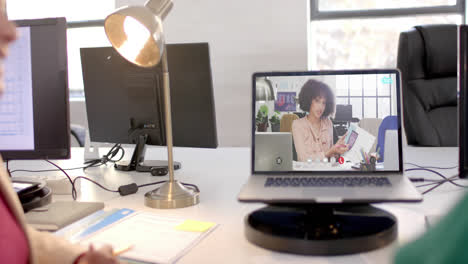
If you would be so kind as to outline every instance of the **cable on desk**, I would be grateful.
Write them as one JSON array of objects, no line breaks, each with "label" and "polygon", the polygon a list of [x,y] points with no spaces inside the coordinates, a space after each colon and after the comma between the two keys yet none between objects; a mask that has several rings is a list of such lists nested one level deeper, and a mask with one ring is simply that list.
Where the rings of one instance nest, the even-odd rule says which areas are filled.
[{"label": "cable on desk", "polygon": [[440,186],[444,183],[448,181],[452,181],[449,179],[445,180],[442,180],[438,183],[433,183],[431,184],[435,184],[435,185],[422,193],[423,195],[426,194]]},{"label": "cable on desk", "polygon": [[459,179],[457,175],[449,177],[447,177],[438,172],[431,169],[425,168],[410,168],[412,169],[407,169],[404,171],[414,171],[418,170],[427,171],[431,172],[443,178],[443,180],[433,182],[428,184],[416,186],[417,187],[423,187],[433,185],[435,185],[422,193],[423,194],[425,194],[435,189],[445,183],[448,182],[458,187],[467,188],[468,188],[468,186],[458,184],[454,182],[454,181]]},{"label": "cable on desk", "polygon": [[458,176],[453,176],[451,177],[446,180],[445,179],[443,180],[434,180],[433,182],[420,185],[415,186],[417,187],[417,188],[429,186],[441,183],[444,183],[451,180],[452,181],[460,180],[459,178],[457,179]]},{"label": "cable on desk", "polygon": [[[53,169],[35,170],[29,170],[18,169],[10,171],[10,173],[21,172],[37,173],[44,172],[50,172],[61,171],[58,169]],[[85,167],[66,168],[61,168],[66,171],[75,170],[84,169],[90,167],[88,166],[83,166]],[[93,167],[97,167],[101,165],[95,165],[97,166],[91,166]]]},{"label": "cable on desk", "polygon": [[[95,184],[99,187],[107,191],[120,193],[121,196],[124,196],[136,193],[137,192],[139,188],[154,185],[161,184],[167,181],[161,181],[145,184],[140,185],[136,185],[136,183],[133,183],[119,186],[118,190],[112,190],[105,187],[99,183],[87,177],[83,176],[78,176],[73,180],[73,184],[72,188],[73,190],[77,179],[84,179],[89,181]],[[199,192],[199,188],[195,185],[181,182],[184,186],[188,186],[192,189],[198,192]]]},{"label": "cable on desk", "polygon": [[[105,164],[108,162],[112,162],[114,163],[120,161],[124,157],[125,153],[125,151],[121,144],[117,143],[109,150],[107,154],[103,155],[103,157],[99,159],[90,160],[85,162],[85,164],[89,164],[83,169],[85,170],[90,167],[96,166],[100,166]],[[121,156],[117,159],[112,159],[120,152],[121,152]]]},{"label": "cable on desk", "polygon": [[[70,176],[66,173],[66,171],[56,164],[48,160],[44,160],[46,161],[54,166],[63,173],[65,174],[69,181],[72,186],[72,196],[73,200],[77,200],[77,191],[75,186],[77,179],[83,179],[91,182],[104,190],[111,192],[119,193],[123,196],[135,193],[137,192],[139,188],[154,185],[161,184],[167,181],[160,181],[146,184],[138,185],[135,183],[119,186],[118,190],[112,190],[93,180],[88,177],[82,176],[77,176],[72,180]],[[194,190],[198,192],[200,191],[198,187],[193,184],[185,183],[181,182],[182,185],[187,186]]]},{"label": "cable on desk", "polygon": [[191,188],[197,192],[200,192],[199,188],[195,185],[193,184],[186,183],[180,182],[185,186],[193,187]]},{"label": "cable on desk", "polygon": [[[413,168],[405,169],[405,171],[422,170],[427,170],[431,172],[435,173],[444,178],[445,176],[442,175],[432,170],[433,169],[445,170],[446,169],[454,169],[458,167],[459,166],[445,167],[436,167],[432,166],[426,167],[413,163],[408,162],[404,164],[412,165],[418,168]],[[428,179],[420,177],[418,178],[412,177],[408,177],[411,182],[437,182],[435,181],[439,182],[441,180],[436,180]]]},{"label": "cable on desk", "polygon": [[438,180],[428,179],[422,178],[408,177],[411,182],[439,182],[442,180]]},{"label": "cable on desk", "polygon": [[72,196],[73,200],[76,200],[77,196],[75,186],[73,180],[71,178],[61,167],[54,163],[46,159],[45,161],[46,161],[59,169],[59,170],[63,172],[70,182],[72,186]]},{"label": "cable on desk", "polygon": [[77,191],[75,185],[77,180],[80,179],[85,179],[95,184],[101,188],[107,191],[112,192],[117,192],[119,191],[114,191],[107,188],[95,181],[87,177],[83,176],[79,176],[75,177],[76,178],[72,180],[71,178],[61,167],[54,163],[48,160],[44,160],[46,161],[58,168],[59,170],[63,172],[70,182],[70,183],[72,186],[72,196],[73,200],[76,200],[77,198]]},{"label": "cable on desk", "polygon": [[[460,185],[456,183],[454,183],[452,177],[449,178],[434,170],[425,168],[410,168],[412,169],[407,169],[404,171],[417,171],[419,170],[431,172],[441,177],[445,180],[447,180],[443,182],[449,182],[454,185],[458,187],[468,187],[468,186]],[[459,176],[454,176],[455,178]]]},{"label": "cable on desk", "polygon": [[157,182],[149,183],[136,186],[139,188],[148,186],[160,184],[165,182],[167,181],[159,181]]},{"label": "cable on desk", "polygon": [[430,169],[440,169],[438,170],[453,169],[458,168],[458,165],[450,167],[441,167],[429,166],[425,167],[427,166],[423,166],[413,163],[407,162],[404,164],[415,166],[419,168]]},{"label": "cable on desk", "polygon": [[77,177],[73,179],[73,185],[75,184],[78,179],[84,179],[89,181],[93,183],[99,187],[107,191],[112,192],[120,192],[116,190],[112,190],[107,188],[101,184],[87,177],[83,176],[77,176]]}]

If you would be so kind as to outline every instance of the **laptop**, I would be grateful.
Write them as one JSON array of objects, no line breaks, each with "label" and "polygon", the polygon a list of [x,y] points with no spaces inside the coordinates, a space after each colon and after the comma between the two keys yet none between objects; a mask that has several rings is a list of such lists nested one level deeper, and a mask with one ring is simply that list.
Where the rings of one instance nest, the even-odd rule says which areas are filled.
[{"label": "laptop", "polygon": [[[303,117],[293,121],[290,133],[267,132],[258,132],[254,123],[252,126],[251,165],[251,176],[238,195],[238,200],[242,202],[260,202],[272,204],[309,203],[365,203],[388,202],[417,202],[422,200],[422,196],[403,173],[402,122],[400,72],[394,68],[374,70],[311,71],[303,72],[262,72],[253,74],[252,115],[252,122],[255,122],[256,113],[261,105],[268,105],[270,115],[275,111],[280,111],[280,115],[287,113],[275,108],[274,102],[256,100],[256,78],[267,78],[275,88],[275,92],[294,92],[298,110],[303,112]],[[378,154],[368,146],[379,138],[364,132],[353,139],[350,151],[356,148],[362,157],[359,162],[348,160],[346,153],[340,153],[330,147],[343,142],[333,142],[333,124],[329,120],[335,109],[336,104],[352,105],[357,118],[383,118],[396,115],[397,129],[385,131],[388,136],[382,146],[389,146],[384,155],[392,164],[376,162]],[[274,165],[278,156],[278,148],[288,153],[281,156],[281,164],[287,164],[289,170],[285,170],[285,165]],[[316,98],[325,98],[323,108],[317,108]],[[318,130],[313,130],[312,121],[320,125]],[[288,144],[281,134],[290,135]],[[350,123],[354,130],[360,123]],[[289,156],[289,148],[293,148],[293,155]],[[291,157],[290,163],[282,159]]]}]

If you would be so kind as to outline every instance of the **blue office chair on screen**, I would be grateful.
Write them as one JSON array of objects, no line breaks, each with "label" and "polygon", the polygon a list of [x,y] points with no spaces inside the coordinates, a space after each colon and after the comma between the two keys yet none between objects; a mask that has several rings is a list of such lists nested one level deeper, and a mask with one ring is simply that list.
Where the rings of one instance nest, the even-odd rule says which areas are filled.
[{"label": "blue office chair on screen", "polygon": [[387,130],[398,130],[398,120],[397,116],[386,116],[382,121],[379,127],[378,133],[377,146],[378,151],[380,158],[379,157],[379,162],[383,162],[384,160],[384,154],[385,138],[385,134]]}]

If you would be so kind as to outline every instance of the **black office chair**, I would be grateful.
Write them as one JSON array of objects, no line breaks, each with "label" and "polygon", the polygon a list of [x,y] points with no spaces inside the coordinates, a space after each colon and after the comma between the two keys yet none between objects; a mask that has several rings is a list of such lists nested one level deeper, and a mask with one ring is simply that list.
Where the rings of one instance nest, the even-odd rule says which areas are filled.
[{"label": "black office chair", "polygon": [[404,122],[408,144],[427,146],[457,146],[457,25],[425,25],[415,27],[400,34],[397,61],[397,67],[401,70],[402,84],[402,91]]},{"label": "black office chair", "polygon": [[336,143],[337,139],[337,138],[342,136],[347,132],[349,127],[351,123],[356,123],[360,121],[358,118],[353,118],[352,115],[352,105],[343,105],[337,104],[336,107],[335,116],[332,120],[334,131],[334,143]]},{"label": "black office chair", "polygon": [[70,130],[71,134],[77,142],[79,146],[80,147],[84,147],[85,143],[86,132],[86,128],[85,128],[82,126],[75,124],[70,124]]}]

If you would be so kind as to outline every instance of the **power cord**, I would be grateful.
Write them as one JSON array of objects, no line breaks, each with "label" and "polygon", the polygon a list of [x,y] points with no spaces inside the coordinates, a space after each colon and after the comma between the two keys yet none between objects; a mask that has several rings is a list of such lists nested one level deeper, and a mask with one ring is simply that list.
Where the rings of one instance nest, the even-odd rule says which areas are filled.
[{"label": "power cord", "polygon": [[[35,170],[29,170],[18,169],[10,171],[10,173],[21,172],[37,173],[44,172],[50,172],[61,171],[58,169],[53,169]],[[68,171],[72,170],[76,170],[83,169],[91,167],[89,166],[82,166],[84,167],[67,168],[63,168],[63,170]],[[97,167],[102,165],[94,165],[96,166],[90,166],[92,167]]]},{"label": "power cord", "polygon": [[75,186],[73,181],[70,176],[66,173],[66,171],[61,168],[61,167],[54,163],[48,160],[44,160],[47,162],[58,168],[58,169],[63,172],[70,182],[72,186],[72,196],[73,200],[76,200],[77,196],[77,194]]},{"label": "power cord", "polygon": [[[83,169],[85,170],[90,167],[92,167],[104,165],[109,162],[111,162],[115,163],[119,161],[124,157],[125,153],[125,151],[121,144],[117,143],[109,150],[107,154],[103,155],[103,157],[99,159],[95,159],[86,161],[85,164],[89,164]],[[120,152],[121,152],[121,156],[117,159],[116,160],[112,159]]]},{"label": "power cord", "polygon": [[442,167],[428,166],[424,166],[413,163],[407,162],[404,164],[415,166],[419,168],[432,169],[437,169],[441,170],[452,169],[458,168],[458,165],[450,167]]},{"label": "power cord", "polygon": [[[447,182],[451,182],[452,184],[456,184],[452,181],[458,180],[460,179],[455,179],[459,176],[453,176],[446,180],[441,180],[438,182],[416,186],[417,187],[423,187],[433,185],[435,185],[422,193],[423,195],[431,191],[440,186],[444,183]],[[464,188],[468,187],[468,186],[461,186],[460,184],[460,187],[464,187]]]},{"label": "power cord", "polygon": [[[107,191],[111,192],[120,193],[121,196],[129,195],[137,192],[139,188],[154,185],[161,184],[167,181],[161,181],[139,185],[135,183],[120,186],[117,190],[112,190],[93,180],[87,177],[83,176],[78,176],[73,179],[67,174],[66,170],[76,170],[81,169],[85,170],[91,167],[96,167],[104,165],[110,162],[114,163],[120,161],[124,156],[125,152],[121,145],[122,144],[116,144],[100,159],[90,160],[84,163],[88,166],[64,169],[48,159],[44,160],[52,165],[58,169],[36,170],[24,170],[20,169],[9,171],[9,160],[6,160],[6,167],[7,171],[10,175],[15,172],[44,172],[61,171],[67,178],[72,186],[72,196],[73,200],[77,200],[77,192],[75,184],[78,179],[82,179],[87,180],[91,182],[101,188]],[[199,193],[199,189],[196,185],[187,183],[180,182],[181,184],[194,190]],[[117,159],[112,159],[120,152],[121,152],[121,156]]]},{"label": "power cord", "polygon": [[445,176],[442,174],[432,169],[432,168],[441,169],[453,169],[459,166],[457,166],[445,168],[439,167],[424,167],[414,164],[410,164],[419,167],[417,168],[412,168],[404,170],[406,171],[427,171],[435,174],[444,179],[442,180],[432,180],[421,178],[410,178],[411,181],[416,182],[432,182],[427,184],[416,186],[417,188],[433,185],[435,185],[422,193],[423,194],[429,193],[438,187],[447,182],[448,182],[458,187],[464,188],[468,188],[468,186],[458,184],[453,181],[458,180],[459,180],[458,175],[456,175],[449,177]]},{"label": "power cord", "polygon": [[[77,200],[77,192],[75,184],[78,179],[83,179],[91,182],[101,188],[107,191],[112,192],[118,193],[122,196],[124,196],[136,193],[138,190],[140,188],[153,185],[158,185],[167,181],[161,181],[150,183],[139,185],[135,183],[120,186],[117,190],[112,190],[93,180],[88,177],[82,176],[77,176],[72,180],[70,176],[61,167],[54,163],[48,160],[45,160],[63,172],[70,182],[72,186],[72,196],[73,200]],[[199,188],[193,184],[185,183],[181,182],[182,185],[189,187],[195,191],[199,192]]]},{"label": "power cord", "polygon": [[[405,169],[405,171],[422,170],[427,170],[436,169],[440,170],[453,169],[457,168],[459,166],[446,167],[424,166],[423,166],[413,163],[408,162],[404,164],[411,165],[417,167],[415,170],[415,168]],[[409,180],[412,182],[438,182],[441,180],[435,180],[423,178],[422,177],[418,178],[413,177],[409,177]],[[439,174],[440,176],[445,177],[445,176]],[[435,171],[431,171],[429,172],[434,172],[435,174]]]},{"label": "power cord", "polygon": [[[109,162],[113,162],[114,163],[120,161],[124,156],[125,152],[123,148],[122,149],[121,144],[115,144],[108,153],[104,155],[101,159],[97,159],[86,161],[85,164],[89,164],[88,165],[80,167],[70,168],[53,169],[37,170],[22,170],[24,169],[9,170],[9,160],[6,161],[6,167],[7,171],[11,174],[17,172],[27,172],[31,173],[50,172],[59,171],[64,170],[62,171],[78,170],[82,169],[85,170],[92,167],[98,167],[104,165]],[[120,157],[116,160],[113,159],[118,153],[120,151],[122,152]],[[50,161],[46,160],[50,163],[52,163]]]}]

